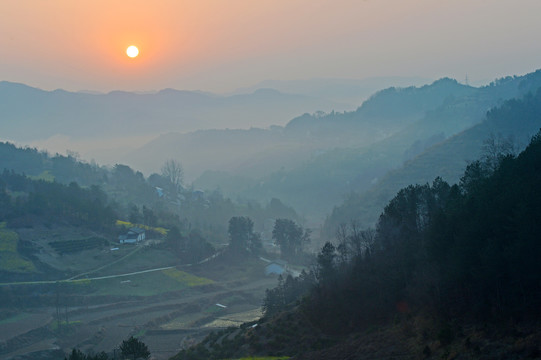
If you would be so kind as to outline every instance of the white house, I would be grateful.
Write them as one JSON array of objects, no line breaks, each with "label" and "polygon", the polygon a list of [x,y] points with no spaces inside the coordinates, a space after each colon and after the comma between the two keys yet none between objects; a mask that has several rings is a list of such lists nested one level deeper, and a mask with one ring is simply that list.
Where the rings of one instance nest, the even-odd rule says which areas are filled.
[{"label": "white house", "polygon": [[122,244],[126,243],[130,244],[134,244],[142,241],[145,240],[146,236],[145,230],[140,228],[135,227],[131,227],[125,235],[120,235],[119,238],[119,242]]}]

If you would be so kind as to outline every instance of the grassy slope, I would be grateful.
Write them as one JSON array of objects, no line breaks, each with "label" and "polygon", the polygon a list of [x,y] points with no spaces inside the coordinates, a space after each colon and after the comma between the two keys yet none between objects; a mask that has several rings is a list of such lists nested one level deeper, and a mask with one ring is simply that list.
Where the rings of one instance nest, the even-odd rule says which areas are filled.
[{"label": "grassy slope", "polygon": [[6,228],[4,223],[0,223],[0,271],[19,273],[32,273],[36,271],[36,268],[32,262],[25,259],[17,252],[17,244],[19,240],[19,237],[17,233]]}]

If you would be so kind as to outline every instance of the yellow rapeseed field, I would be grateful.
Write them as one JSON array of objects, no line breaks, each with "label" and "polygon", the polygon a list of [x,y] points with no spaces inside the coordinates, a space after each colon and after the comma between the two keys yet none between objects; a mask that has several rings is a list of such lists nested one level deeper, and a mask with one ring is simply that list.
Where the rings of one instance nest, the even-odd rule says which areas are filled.
[{"label": "yellow rapeseed field", "polygon": [[162,272],[169,277],[189,287],[199,286],[204,285],[213,284],[214,281],[206,278],[200,277],[172,268],[172,269],[163,270]]}]

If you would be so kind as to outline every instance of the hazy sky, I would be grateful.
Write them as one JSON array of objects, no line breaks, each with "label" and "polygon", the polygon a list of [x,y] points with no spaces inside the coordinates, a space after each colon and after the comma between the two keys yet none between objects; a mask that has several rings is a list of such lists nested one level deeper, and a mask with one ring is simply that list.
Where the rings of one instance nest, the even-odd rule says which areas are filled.
[{"label": "hazy sky", "polygon": [[[523,74],[541,67],[541,49],[539,45],[541,0],[221,0],[0,0],[0,80],[22,82],[45,89],[90,90],[154,90],[168,87],[183,89],[223,92],[250,85],[266,79],[304,79],[318,77],[361,78],[375,76],[419,76],[435,79],[446,75],[463,81],[467,75],[471,82],[484,81],[511,74]],[[140,48],[140,57],[129,60],[124,51],[132,43]]]}]

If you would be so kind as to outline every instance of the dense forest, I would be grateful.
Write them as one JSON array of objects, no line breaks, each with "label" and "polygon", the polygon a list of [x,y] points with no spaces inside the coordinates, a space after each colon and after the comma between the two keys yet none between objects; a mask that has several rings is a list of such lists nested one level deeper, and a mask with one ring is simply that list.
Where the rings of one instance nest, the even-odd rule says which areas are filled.
[{"label": "dense forest", "polygon": [[[409,186],[403,189],[388,203],[380,217],[375,231],[359,229],[355,223],[341,226],[337,235],[337,244],[327,243],[319,253],[315,269],[296,278],[280,279],[279,287],[268,291],[264,304],[266,316],[258,322],[243,327],[232,336],[227,331],[211,336],[197,346],[181,352],[175,359],[214,359],[256,354],[297,355],[301,358],[327,358],[318,354],[337,344],[351,357],[359,349],[348,348],[348,343],[354,342],[351,334],[361,334],[371,328],[404,321],[420,315],[429,320],[420,341],[418,356],[427,357],[439,347],[449,345],[456,339],[469,347],[469,358],[478,358],[483,343],[472,344],[473,339],[465,337],[463,327],[469,324],[491,324],[495,326],[529,322],[538,323],[540,316],[541,247],[538,240],[541,197],[539,182],[541,178],[541,132],[534,136],[525,150],[517,156],[488,148],[483,158],[470,164],[457,185],[450,185],[438,177],[430,184]],[[535,346],[501,350],[516,352],[498,356],[529,356],[540,350]]]}]

